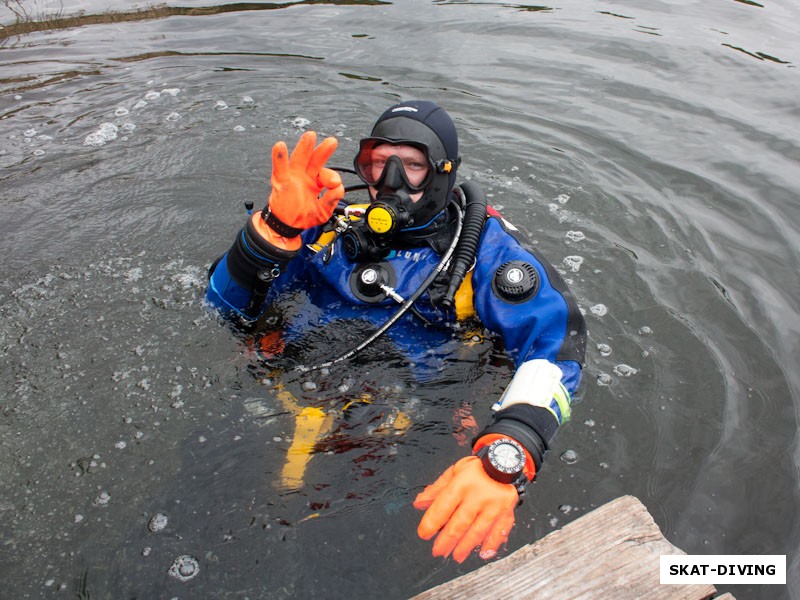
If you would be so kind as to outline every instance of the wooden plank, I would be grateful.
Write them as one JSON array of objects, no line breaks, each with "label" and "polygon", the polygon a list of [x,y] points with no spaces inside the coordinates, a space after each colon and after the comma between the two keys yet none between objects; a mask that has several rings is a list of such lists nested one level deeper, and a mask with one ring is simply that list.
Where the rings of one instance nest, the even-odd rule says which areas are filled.
[{"label": "wooden plank", "polygon": [[633,496],[624,496],[606,504],[532,544],[524,547],[504,558],[415,596],[412,600],[493,600],[500,598],[547,600],[595,600],[599,598],[613,598],[617,600],[702,600],[716,596],[716,589],[711,585],[660,585],[660,554],[685,554],[666,540],[643,504]]}]

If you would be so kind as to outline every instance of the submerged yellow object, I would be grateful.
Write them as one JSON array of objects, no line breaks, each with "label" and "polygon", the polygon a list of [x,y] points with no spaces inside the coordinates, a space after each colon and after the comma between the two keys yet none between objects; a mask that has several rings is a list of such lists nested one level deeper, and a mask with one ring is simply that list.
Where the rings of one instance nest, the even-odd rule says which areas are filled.
[{"label": "submerged yellow object", "polygon": [[312,407],[305,407],[295,416],[295,430],[292,443],[287,453],[287,459],[281,473],[281,486],[285,488],[296,488],[301,486],[306,468],[314,452],[315,447],[318,441],[330,432],[333,422],[333,418],[320,409]]},{"label": "submerged yellow object", "polygon": [[330,433],[334,421],[333,417],[325,413],[322,409],[313,407],[301,407],[295,397],[280,384],[277,388],[277,397],[286,411],[292,413],[295,418],[295,429],[292,443],[287,453],[287,459],[281,472],[280,487],[288,489],[295,489],[302,486],[306,468],[313,454],[317,442]]}]

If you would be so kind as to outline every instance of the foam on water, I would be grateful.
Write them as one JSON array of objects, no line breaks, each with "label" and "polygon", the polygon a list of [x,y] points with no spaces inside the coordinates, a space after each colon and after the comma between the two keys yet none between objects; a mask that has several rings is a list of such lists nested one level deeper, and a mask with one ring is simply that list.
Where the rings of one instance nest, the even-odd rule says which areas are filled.
[{"label": "foam on water", "polygon": [[97,147],[102,146],[111,141],[117,139],[119,128],[114,124],[109,122],[105,122],[95,131],[86,136],[84,140],[84,145]]}]

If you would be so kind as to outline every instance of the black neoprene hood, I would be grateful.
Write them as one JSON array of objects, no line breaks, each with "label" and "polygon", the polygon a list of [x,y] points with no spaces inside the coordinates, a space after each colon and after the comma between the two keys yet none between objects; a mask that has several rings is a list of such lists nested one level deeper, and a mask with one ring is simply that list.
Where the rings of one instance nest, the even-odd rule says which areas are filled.
[{"label": "black neoprene hood", "polygon": [[[431,101],[406,101],[391,107],[380,116],[373,127],[371,137],[401,142],[405,141],[423,145],[427,148],[429,157],[435,166],[434,175],[423,196],[418,202],[415,217],[416,224],[421,225],[431,219],[445,208],[451,191],[456,184],[456,173],[459,160],[457,131],[451,117],[444,109]],[[438,168],[448,160],[450,164],[450,169],[447,173]]]}]

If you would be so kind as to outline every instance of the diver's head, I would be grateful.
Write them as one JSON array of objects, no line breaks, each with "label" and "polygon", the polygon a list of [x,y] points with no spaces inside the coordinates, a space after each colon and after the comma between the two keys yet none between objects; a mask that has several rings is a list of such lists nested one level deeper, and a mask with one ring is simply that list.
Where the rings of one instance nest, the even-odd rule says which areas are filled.
[{"label": "diver's head", "polygon": [[426,101],[407,101],[389,108],[379,117],[369,137],[361,139],[359,151],[354,161],[355,169],[363,181],[368,184],[372,202],[389,206],[392,212],[399,214],[398,229],[423,227],[445,209],[451,191],[455,185],[457,167],[459,163],[457,135],[453,121],[446,111],[434,103]]}]

